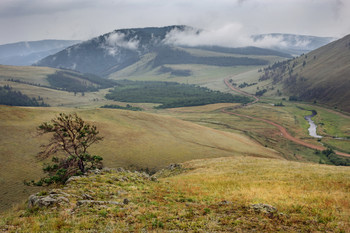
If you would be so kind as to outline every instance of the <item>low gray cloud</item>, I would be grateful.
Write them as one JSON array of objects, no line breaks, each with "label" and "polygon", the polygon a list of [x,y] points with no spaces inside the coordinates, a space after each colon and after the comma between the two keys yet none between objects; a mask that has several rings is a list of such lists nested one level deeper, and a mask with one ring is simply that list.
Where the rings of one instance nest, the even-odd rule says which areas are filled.
[{"label": "low gray cloud", "polygon": [[217,45],[233,47],[244,46],[253,42],[252,41],[247,34],[246,36],[242,31],[243,26],[238,23],[231,23],[214,29],[210,29],[206,30],[198,31],[198,29],[192,28],[187,28],[186,30],[182,31],[175,29],[168,33],[163,41],[168,44],[172,44],[192,46],[209,45]]},{"label": "low gray cloud", "polygon": [[13,17],[19,16],[21,17],[31,15],[43,14],[48,15],[58,12],[63,12],[72,11],[83,8],[88,8],[93,6],[93,1],[75,0],[1,0],[0,5],[0,18]]},{"label": "low gray cloud", "polygon": [[211,30],[199,30],[195,28],[188,28],[184,31],[176,29],[169,32],[166,36],[163,42],[167,44],[177,45],[192,46],[214,46],[237,47],[253,46],[267,48],[275,48],[300,47],[304,48],[308,46],[312,41],[302,38],[296,37],[293,43],[284,39],[281,35],[263,35],[258,38],[255,38],[248,34],[243,30],[243,26],[237,23],[231,23],[215,29]]},{"label": "low gray cloud", "polygon": [[[169,1],[159,0],[106,0],[102,1],[90,0],[0,0],[0,29],[3,33],[0,39],[0,44],[11,42],[27,40],[34,40],[50,38],[69,39],[87,39],[121,28],[156,26],[162,26],[178,24],[182,24],[204,29],[206,31],[200,39],[204,41],[219,39],[224,45],[245,43],[251,34],[256,34],[276,32],[325,36],[333,36],[340,37],[350,32],[350,1],[346,0],[218,0],[173,0]],[[187,42],[196,39],[187,34]],[[174,38],[180,42],[182,38]],[[220,39],[219,35],[226,36]]]}]

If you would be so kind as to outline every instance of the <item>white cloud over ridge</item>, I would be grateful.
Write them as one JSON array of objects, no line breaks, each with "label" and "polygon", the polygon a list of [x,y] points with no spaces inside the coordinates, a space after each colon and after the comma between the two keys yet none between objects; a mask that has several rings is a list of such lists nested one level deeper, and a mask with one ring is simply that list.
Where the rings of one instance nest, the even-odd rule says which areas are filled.
[{"label": "white cloud over ridge", "polygon": [[179,45],[186,46],[212,46],[233,47],[231,48],[239,47],[243,47],[252,46],[266,48],[285,48],[289,46],[304,46],[308,45],[311,41],[303,40],[296,41],[293,45],[288,42],[281,36],[276,36],[268,35],[262,36],[258,39],[255,39],[245,32],[242,25],[236,23],[234,24],[229,24],[222,27],[210,30],[205,30],[199,31],[193,28],[188,28],[182,31],[182,30],[175,29],[168,33],[165,38],[163,42],[167,44]]},{"label": "white cloud over ridge", "polygon": [[123,33],[117,32],[115,32],[105,36],[105,43],[103,44],[103,48],[107,50],[108,54],[112,56],[116,56],[118,53],[120,48],[126,48],[124,49],[134,50],[138,49],[139,45],[139,41],[136,37],[128,40],[127,38],[126,40],[126,35]]}]

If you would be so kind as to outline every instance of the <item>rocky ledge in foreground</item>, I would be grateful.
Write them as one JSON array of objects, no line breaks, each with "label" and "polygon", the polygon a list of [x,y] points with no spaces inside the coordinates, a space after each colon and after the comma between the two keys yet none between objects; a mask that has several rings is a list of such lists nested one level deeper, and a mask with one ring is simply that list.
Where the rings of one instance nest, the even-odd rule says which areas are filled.
[{"label": "rocky ledge in foreground", "polygon": [[[133,172],[119,168],[115,169],[107,168],[100,170],[98,169],[91,171],[83,176],[73,176],[68,179],[65,185],[62,189],[53,189],[49,191],[42,191],[32,195],[28,199],[28,208],[41,208],[46,207],[55,208],[59,207],[66,208],[76,206],[73,209],[83,205],[110,205],[123,206],[128,204],[130,200],[126,199],[128,192],[122,188],[124,185],[132,183],[137,184],[143,184],[150,181],[157,181],[157,177],[153,177],[143,172]],[[117,186],[120,187],[113,187],[113,192],[105,193],[102,195],[99,191],[98,183],[103,183],[106,182],[108,187]],[[89,183],[90,183],[92,189],[88,189],[81,187]]]},{"label": "rocky ledge in foreground", "polygon": [[109,169],[97,170],[85,176],[70,178],[64,186],[47,191],[42,191],[29,197],[26,207],[0,219],[0,232],[7,232],[155,232],[263,232],[281,232],[306,231],[310,229],[328,230],[327,226],[311,221],[279,212],[276,207],[266,204],[253,204],[217,199],[206,190],[202,190],[192,183],[187,183],[186,178],[188,171],[180,165],[172,165],[152,176],[145,173],[127,171],[123,169]]}]

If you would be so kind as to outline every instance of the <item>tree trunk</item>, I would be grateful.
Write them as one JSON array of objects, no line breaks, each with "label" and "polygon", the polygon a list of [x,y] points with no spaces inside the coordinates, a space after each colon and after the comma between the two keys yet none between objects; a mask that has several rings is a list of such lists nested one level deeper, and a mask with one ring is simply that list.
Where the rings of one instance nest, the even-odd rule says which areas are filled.
[{"label": "tree trunk", "polygon": [[83,159],[79,159],[78,164],[79,168],[82,173],[85,173],[85,169],[84,164],[82,160]]}]

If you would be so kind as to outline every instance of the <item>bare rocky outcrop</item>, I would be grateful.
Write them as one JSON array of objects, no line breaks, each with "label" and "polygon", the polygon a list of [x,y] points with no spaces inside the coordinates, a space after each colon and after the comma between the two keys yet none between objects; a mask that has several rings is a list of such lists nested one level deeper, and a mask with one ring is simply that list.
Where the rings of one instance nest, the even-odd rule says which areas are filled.
[{"label": "bare rocky outcrop", "polygon": [[270,213],[276,213],[278,212],[277,208],[274,207],[268,204],[258,203],[259,204],[255,204],[251,205],[251,208],[256,212],[260,212],[269,214]]},{"label": "bare rocky outcrop", "polygon": [[44,207],[46,207],[60,205],[67,203],[69,203],[69,201],[68,197],[70,197],[70,195],[66,193],[59,191],[55,190],[51,190],[47,195],[43,195],[43,193],[41,192],[31,195],[28,199],[28,208],[39,207],[39,208]]},{"label": "bare rocky outcrop", "polygon": [[167,167],[161,170],[154,174],[151,178],[151,180],[154,179],[156,181],[157,178],[163,178],[173,176],[180,174],[185,171],[188,170],[181,165],[181,164],[174,163],[172,164],[171,164]]},{"label": "bare rocky outcrop", "polygon": [[28,208],[39,207],[39,208],[48,207],[61,206],[65,204],[77,204],[78,207],[85,204],[96,205],[107,205],[107,204],[124,206],[129,204],[130,200],[126,198],[128,192],[122,189],[116,190],[109,195],[110,200],[99,200],[95,193],[88,191],[83,193],[77,194],[75,186],[81,183],[94,182],[99,179],[98,176],[106,174],[110,179],[106,179],[106,183],[112,184],[115,183],[142,183],[148,181],[156,181],[156,178],[151,176],[144,172],[139,172],[137,171],[133,172],[120,168],[104,168],[100,170],[98,169],[89,171],[82,176],[73,176],[68,179],[62,189],[53,189],[47,192],[43,191],[32,195],[28,198]]}]

